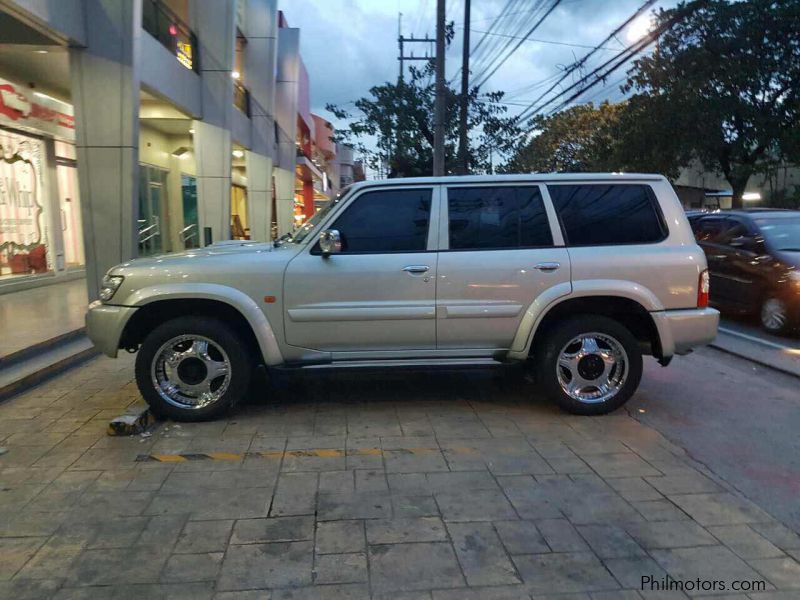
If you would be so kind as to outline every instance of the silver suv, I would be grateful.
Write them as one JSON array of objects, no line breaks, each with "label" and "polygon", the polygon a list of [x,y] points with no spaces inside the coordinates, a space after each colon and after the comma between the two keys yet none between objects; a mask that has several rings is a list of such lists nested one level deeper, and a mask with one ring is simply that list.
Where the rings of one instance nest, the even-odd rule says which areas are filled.
[{"label": "silver suv", "polygon": [[136,377],[140,391],[156,414],[178,420],[210,419],[223,413],[245,397],[255,368],[383,367],[527,362],[541,390],[566,411],[587,415],[605,414],[619,407],[634,393],[642,375],[642,354],[652,355],[664,366],[672,357],[715,339],[719,313],[708,307],[707,263],[668,180],[655,175],[583,174],[448,177],[377,181],[355,184],[289,237],[276,243],[223,242],[198,250],[130,261],[110,269],[86,317],[89,336],[99,349],[113,358],[121,348],[137,352]]}]

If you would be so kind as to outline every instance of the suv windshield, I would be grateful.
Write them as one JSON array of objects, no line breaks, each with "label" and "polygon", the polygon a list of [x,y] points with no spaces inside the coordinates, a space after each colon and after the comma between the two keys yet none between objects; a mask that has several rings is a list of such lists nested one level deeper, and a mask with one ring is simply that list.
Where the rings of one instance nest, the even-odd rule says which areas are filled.
[{"label": "suv windshield", "polygon": [[317,226],[330,212],[338,203],[348,195],[351,188],[347,187],[340,192],[337,197],[329,201],[325,204],[305,223],[295,231],[282,237],[276,241],[276,246],[286,243],[300,243],[305,239],[315,230]]},{"label": "suv windshield", "polygon": [[787,251],[800,252],[800,216],[796,217],[775,219],[757,219],[756,222],[764,236],[777,251]]}]

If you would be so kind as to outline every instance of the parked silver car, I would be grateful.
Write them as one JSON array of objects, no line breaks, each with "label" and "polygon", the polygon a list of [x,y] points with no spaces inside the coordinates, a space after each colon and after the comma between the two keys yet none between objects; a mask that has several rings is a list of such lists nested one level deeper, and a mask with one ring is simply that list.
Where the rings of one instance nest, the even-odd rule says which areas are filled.
[{"label": "parked silver car", "polygon": [[87,332],[98,348],[113,358],[120,348],[138,352],[135,377],[142,394],[156,414],[180,420],[212,419],[232,407],[246,394],[254,367],[358,367],[528,362],[542,391],[568,412],[590,415],[608,413],[625,403],[635,391],[642,375],[642,354],[653,355],[661,364],[715,338],[719,313],[708,307],[707,263],[668,180],[656,175],[585,174],[446,177],[362,182],[325,207],[292,236],[276,244],[226,242],[179,254],[132,260],[111,269],[87,315]]}]

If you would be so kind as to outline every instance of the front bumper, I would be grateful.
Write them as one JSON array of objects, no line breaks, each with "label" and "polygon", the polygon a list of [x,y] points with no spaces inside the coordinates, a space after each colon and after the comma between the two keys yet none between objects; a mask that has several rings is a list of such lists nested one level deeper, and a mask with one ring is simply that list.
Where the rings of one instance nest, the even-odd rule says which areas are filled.
[{"label": "front bumper", "polygon": [[108,305],[104,304],[99,301],[94,301],[89,305],[86,315],[86,331],[89,338],[100,352],[112,358],[117,356],[121,336],[125,326],[136,308],[131,307]]},{"label": "front bumper", "polygon": [[651,313],[660,337],[662,357],[667,358],[676,354],[680,355],[688,353],[695,347],[709,344],[716,338],[719,321],[719,311],[710,308],[702,309],[668,310]]}]

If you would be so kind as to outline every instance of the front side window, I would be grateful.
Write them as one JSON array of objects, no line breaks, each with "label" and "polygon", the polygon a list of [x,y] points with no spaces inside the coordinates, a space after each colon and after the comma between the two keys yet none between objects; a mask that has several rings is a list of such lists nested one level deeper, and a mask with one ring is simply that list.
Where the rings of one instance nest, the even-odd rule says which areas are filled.
[{"label": "front side window", "polygon": [[432,189],[378,190],[364,193],[353,201],[331,227],[339,231],[342,241],[342,253],[371,253],[418,252],[426,250],[431,207]]},{"label": "front side window", "polygon": [[779,251],[796,252],[800,252],[800,218],[782,218],[778,219],[757,219],[756,222],[765,238]]},{"label": "front side window", "polygon": [[655,243],[665,239],[667,231],[659,210],[655,196],[650,186],[638,184],[589,184],[571,185],[549,185],[548,189],[563,229],[567,244],[571,246],[582,246]]},{"label": "front side window", "polygon": [[491,249],[510,249],[552,246],[552,238],[548,219],[538,186],[502,186],[498,187],[481,187],[449,188],[447,192],[449,220],[449,246],[450,250]]}]

